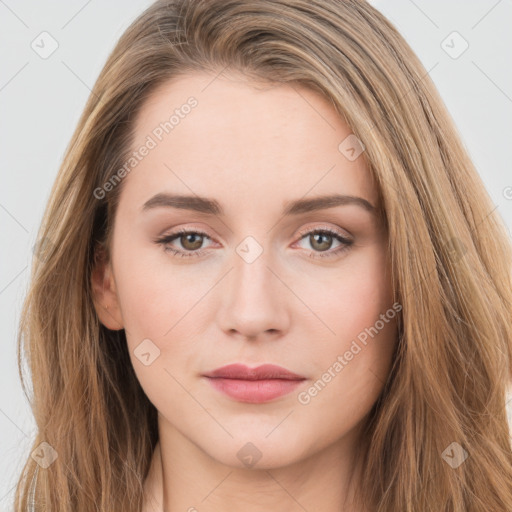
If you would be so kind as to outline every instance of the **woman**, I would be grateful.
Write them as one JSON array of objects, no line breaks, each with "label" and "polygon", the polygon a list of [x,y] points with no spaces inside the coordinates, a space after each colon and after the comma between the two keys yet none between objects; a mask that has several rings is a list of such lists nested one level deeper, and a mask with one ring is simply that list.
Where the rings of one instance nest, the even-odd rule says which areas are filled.
[{"label": "woman", "polygon": [[393,26],[368,3],[351,1],[179,1],[154,3],[125,32],[100,74],[65,157],[40,230],[41,243],[22,317],[19,344],[27,352],[33,385],[33,409],[39,432],[17,488],[16,510],[128,511],[309,510],[364,512],[512,510],[512,456],[505,406],[505,389],[510,380],[512,357],[510,240],[425,69]]}]

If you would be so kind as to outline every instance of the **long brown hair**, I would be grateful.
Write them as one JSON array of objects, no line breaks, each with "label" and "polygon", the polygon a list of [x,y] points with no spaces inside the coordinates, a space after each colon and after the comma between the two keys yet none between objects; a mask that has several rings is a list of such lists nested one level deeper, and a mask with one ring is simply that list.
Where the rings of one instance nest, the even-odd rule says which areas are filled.
[{"label": "long brown hair", "polygon": [[16,488],[16,511],[139,511],[143,500],[142,486],[158,436],[157,412],[141,389],[130,362],[124,330],[112,331],[100,324],[93,302],[91,279],[98,243],[108,252],[116,207],[123,182],[98,199],[96,191],[112,178],[129,158],[135,117],[156,87],[189,71],[238,71],[255,81],[304,85],[324,95],[364,145],[364,156],[380,190],[388,232],[395,300],[402,305],[396,354],[389,378],[367,422],[361,500],[371,512],[495,512],[512,510],[512,457],[504,395],[512,374],[512,250],[507,233],[426,70],[396,29],[375,8],[361,0],[173,0],[155,2],[127,28],[101,71],[68,148],[52,190],[39,233],[40,247],[33,261],[30,289],[21,315],[18,344],[18,366],[23,383],[22,360],[25,351],[33,385],[31,402],[38,431],[32,449],[47,462],[43,465],[29,456]]}]

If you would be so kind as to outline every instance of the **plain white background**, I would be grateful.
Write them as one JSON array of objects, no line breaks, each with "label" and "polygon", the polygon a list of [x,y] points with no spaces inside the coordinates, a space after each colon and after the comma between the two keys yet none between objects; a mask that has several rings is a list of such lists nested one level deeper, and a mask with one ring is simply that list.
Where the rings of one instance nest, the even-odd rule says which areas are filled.
[{"label": "plain white background", "polygon": [[[24,1],[0,0],[0,112],[1,168],[0,209],[2,260],[0,268],[0,326],[2,339],[0,365],[0,511],[12,510],[15,481],[30,451],[35,428],[29,405],[22,391],[16,365],[16,334],[22,300],[27,288],[32,250],[43,210],[69,140],[92,87],[108,55],[125,29],[152,2],[141,0],[100,2],[96,0]],[[438,88],[459,129],[460,134],[482,177],[498,211],[511,232],[512,222],[512,174],[510,170],[509,151],[512,139],[512,76],[510,63],[512,0],[372,0],[373,4],[396,26],[418,55]],[[43,59],[40,54],[52,49],[52,45],[59,45],[52,54]]]}]

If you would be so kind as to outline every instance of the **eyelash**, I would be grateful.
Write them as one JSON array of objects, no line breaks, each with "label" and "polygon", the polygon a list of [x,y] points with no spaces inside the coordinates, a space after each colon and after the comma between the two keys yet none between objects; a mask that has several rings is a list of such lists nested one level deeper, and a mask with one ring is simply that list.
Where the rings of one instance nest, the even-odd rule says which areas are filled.
[{"label": "eyelash", "polygon": [[[318,228],[311,230],[298,233],[301,235],[300,240],[311,234],[326,234],[332,236],[337,240],[343,244],[335,250],[324,251],[320,252],[314,251],[308,256],[313,259],[320,258],[331,258],[336,256],[349,249],[354,242],[342,236],[337,232],[328,228]],[[183,235],[190,234],[195,234],[210,238],[206,233],[200,230],[196,230],[180,229],[180,230],[155,240],[155,243],[161,244],[166,252],[171,252],[174,256],[185,257],[201,256],[205,250],[205,249],[184,252],[173,248],[168,245],[171,242],[179,238]]]}]

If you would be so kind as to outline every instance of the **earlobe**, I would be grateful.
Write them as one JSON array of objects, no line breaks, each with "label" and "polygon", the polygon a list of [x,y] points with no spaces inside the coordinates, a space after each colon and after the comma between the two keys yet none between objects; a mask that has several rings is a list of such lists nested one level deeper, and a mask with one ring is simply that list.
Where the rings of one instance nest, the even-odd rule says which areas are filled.
[{"label": "earlobe", "polygon": [[110,330],[119,330],[124,328],[124,325],[119,305],[111,263],[107,259],[103,250],[98,248],[95,260],[95,264],[92,271],[91,278],[91,282],[93,297],[93,301],[96,312],[101,323]]}]

